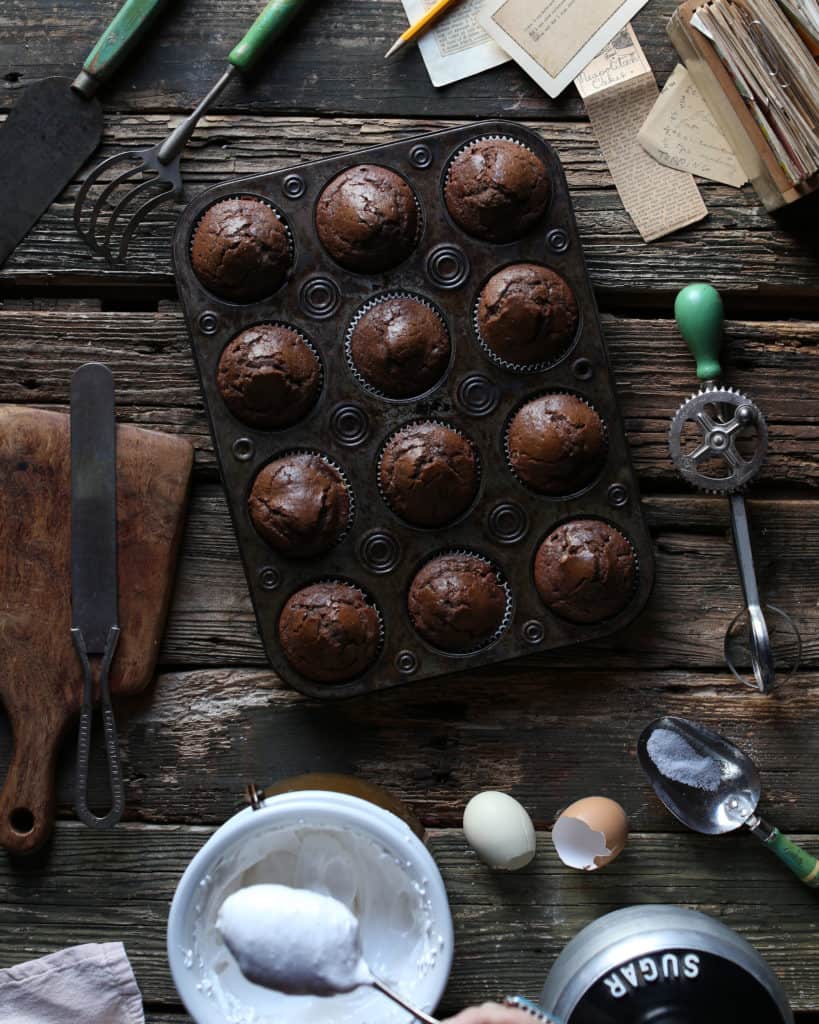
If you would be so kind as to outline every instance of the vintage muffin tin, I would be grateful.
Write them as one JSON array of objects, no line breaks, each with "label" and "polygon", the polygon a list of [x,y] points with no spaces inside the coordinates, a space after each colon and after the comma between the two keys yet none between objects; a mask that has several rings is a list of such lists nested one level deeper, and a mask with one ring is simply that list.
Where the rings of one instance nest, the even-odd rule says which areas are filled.
[{"label": "vintage muffin tin", "polygon": [[[592,291],[586,271],[565,178],[556,153],[536,134],[510,121],[487,121],[221,184],[199,195],[181,217],[174,243],[176,274],[227,496],[265,649],[276,671],[296,689],[321,698],[354,695],[598,638],[622,628],[641,610],[653,585],[652,543],[644,521]],[[358,274],[342,269],[326,254],[315,232],[314,207],[322,188],[339,172],[358,163],[380,164],[398,172],[412,185],[421,206],[421,235],[412,256],[394,269],[381,274]],[[573,287],[580,315],[575,344],[557,364],[528,374],[505,369],[494,363],[476,340],[472,316],[480,289],[492,273],[506,264],[525,261],[541,263],[560,273]],[[258,470],[272,458],[295,449],[321,451],[342,468],[354,492],[355,518],[343,541],[325,555],[308,560],[284,558],[269,548],[251,525],[246,500]],[[457,523],[435,530],[410,527],[395,516],[378,494],[376,463],[385,439],[403,424],[427,418],[451,424],[474,441],[480,451],[480,486],[474,506]],[[544,160],[552,181],[552,197],[545,215],[521,241],[501,244],[480,242],[464,233],[450,217],[443,202],[443,184],[449,160],[469,142],[490,135],[519,140]],[[321,354],[324,387],[315,408],[301,421],[287,429],[264,431],[247,427],[229,412],[215,384],[219,356],[229,340],[249,325],[273,321],[287,323],[306,336]],[[387,400],[367,390],[353,377],[344,351],[348,328],[358,310],[375,296],[405,291],[426,299],[445,317],[454,350],[449,368],[439,385],[420,399]],[[542,602],[532,581],[533,558],[540,542],[557,524],[576,516],[603,518],[618,528],[631,540],[639,562],[638,582],[630,604],[617,616],[593,625],[575,625],[553,615]],[[240,194],[267,199],[284,217],[293,237],[294,262],[286,283],[265,301],[242,305],[219,300],[199,283],[190,266],[189,245],[197,221],[212,202]],[[295,673],[281,653],[276,628],[283,604],[295,590],[322,579],[348,579],[372,597],[382,616],[385,637],[377,661],[363,676],[342,684],[316,683]],[[509,418],[527,398],[549,391],[571,391],[591,403],[605,420],[609,453],[601,476],[580,494],[557,499],[534,494],[517,479],[505,459],[504,438]],[[512,605],[509,625],[494,643],[471,654],[446,654],[431,648],[416,634],[406,612],[407,591],[416,572],[434,553],[471,550],[495,562],[510,586]]]}]

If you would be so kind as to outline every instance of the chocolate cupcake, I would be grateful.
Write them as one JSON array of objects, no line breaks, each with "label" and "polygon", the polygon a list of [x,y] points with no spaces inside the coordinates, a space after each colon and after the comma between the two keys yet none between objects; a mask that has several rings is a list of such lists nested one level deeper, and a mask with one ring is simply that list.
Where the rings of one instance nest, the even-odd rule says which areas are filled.
[{"label": "chocolate cupcake", "polygon": [[578,324],[578,311],[574,294],[565,280],[555,272],[537,264],[523,263],[508,266],[495,273],[484,286],[480,294],[476,314],[476,329],[482,342],[493,355],[507,364],[523,368],[531,368],[551,363],[563,356],[573,341]]},{"label": "chocolate cupcake", "polygon": [[633,594],[637,576],[636,556],[630,543],[620,531],[603,521],[595,519],[573,519],[556,528],[540,545],[534,561],[534,578],[536,587],[545,604],[557,615],[572,622],[582,624],[596,623],[616,615],[626,607]]},{"label": "chocolate cupcake", "polygon": [[320,240],[333,259],[346,268],[358,272],[380,272],[391,268],[404,260],[414,248],[418,236],[419,216],[414,192],[402,177],[385,167],[364,164],[355,166],[339,174],[325,187],[318,200],[316,211],[316,227]]},{"label": "chocolate cupcake", "polygon": [[195,228],[191,245],[191,261],[194,272],[204,287],[223,299],[238,302],[253,302],[272,294],[284,281],[292,260],[289,235],[283,221],[268,203],[253,196],[237,196],[217,201],[207,209]]},{"label": "chocolate cupcake", "polygon": [[498,634],[506,617],[508,594],[494,567],[480,556],[462,553],[452,553],[436,557],[423,566],[412,581],[408,597],[409,614],[416,631],[431,645],[445,651],[466,653],[484,646]]},{"label": "chocolate cupcake", "polygon": [[383,450],[378,467],[379,487],[386,502],[395,513],[412,525],[423,527],[438,527],[455,520],[469,508],[477,493],[479,478],[478,455],[472,443],[460,433],[436,421],[409,424],[393,435]]},{"label": "chocolate cupcake", "polygon": [[541,159],[524,146],[510,139],[485,138],[471,144],[459,153],[450,164],[444,190],[446,206],[456,223],[472,236],[488,241],[505,242],[521,238],[543,214],[548,204],[551,190],[547,170]]},{"label": "chocolate cupcake", "polygon": [[448,365],[451,349],[448,332],[440,316],[424,302],[411,296],[395,295],[376,301],[357,317],[349,333],[348,356],[354,369],[367,385],[388,398],[405,398],[422,394],[440,380]]},{"label": "chocolate cupcake", "polygon": [[589,484],[599,474],[606,456],[606,440],[603,424],[597,412],[584,401],[571,394],[556,393],[542,396],[529,401],[520,408],[510,422],[506,440],[507,457],[514,471],[521,481],[539,493],[550,495],[565,495],[574,493]]},{"label": "chocolate cupcake", "polygon": [[248,502],[250,518],[257,532],[271,547],[290,557],[307,557],[319,555],[335,545],[349,525],[351,502],[350,493],[341,472],[318,454],[306,452],[288,454],[267,464],[256,476]]},{"label": "chocolate cupcake", "polygon": [[475,328],[481,341],[491,354],[512,366],[529,369],[547,365],[563,356],[572,343],[577,327],[577,305],[572,291],[560,275],[537,263],[514,263],[491,275],[481,291],[475,315]]},{"label": "chocolate cupcake", "polygon": [[288,599],[280,615],[278,627],[279,640],[285,657],[295,670],[308,679],[328,683],[341,683],[360,675],[375,661],[380,647],[380,619],[376,609],[358,589],[350,584],[338,582],[320,582],[299,590]]},{"label": "chocolate cupcake", "polygon": [[274,429],[289,426],[304,417],[316,402],[321,386],[321,365],[314,350],[296,330],[280,324],[260,324],[246,329],[230,341],[221,355],[217,371],[217,386],[228,408],[242,422],[261,429]]}]

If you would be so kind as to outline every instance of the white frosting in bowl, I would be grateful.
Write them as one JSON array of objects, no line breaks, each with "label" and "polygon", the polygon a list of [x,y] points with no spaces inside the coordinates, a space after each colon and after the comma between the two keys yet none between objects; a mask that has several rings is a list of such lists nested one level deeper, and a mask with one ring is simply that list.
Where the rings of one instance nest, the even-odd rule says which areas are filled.
[{"label": "white frosting in bowl", "polygon": [[261,884],[238,890],[226,899],[219,911],[216,926],[245,977],[256,984],[292,995],[326,996],[349,992],[360,986],[373,983],[372,973],[363,958],[358,920],[347,907],[334,898],[307,890],[272,884]]},{"label": "white frosting in bowl", "polygon": [[[243,973],[216,926],[221,907],[234,894],[249,887],[270,886],[303,889],[338,900],[360,927],[360,952],[373,975],[423,1009],[431,1011],[443,991],[452,957],[451,922],[439,873],[418,839],[397,818],[351,797],[343,801],[368,818],[375,835],[383,817],[383,842],[351,827],[302,818],[278,825],[249,811],[237,816],[230,843],[217,832],[214,856],[206,846],[194,860],[177,893],[169,927],[169,951],[175,982],[197,1024],[406,1024],[408,1015],[366,984],[336,995],[287,994],[254,982]],[[283,817],[288,802],[295,802],[296,794],[281,799],[277,813]],[[253,926],[261,932],[263,915],[258,915]],[[340,817],[341,812],[327,811],[326,818]]]}]

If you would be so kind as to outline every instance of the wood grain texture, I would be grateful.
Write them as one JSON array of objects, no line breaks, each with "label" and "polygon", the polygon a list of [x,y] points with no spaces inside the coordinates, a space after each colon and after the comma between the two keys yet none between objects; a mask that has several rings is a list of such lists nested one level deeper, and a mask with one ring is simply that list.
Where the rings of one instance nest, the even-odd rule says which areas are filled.
[{"label": "wood grain texture", "polygon": [[[53,775],[58,742],[81,706],[83,675],[71,638],[71,490],[68,416],[53,412],[6,406],[0,408],[0,519],[2,523],[0,591],[0,698],[11,723],[14,751],[0,796],[0,845],[16,853],[32,852],[49,838],[53,813]],[[112,694],[133,694],[148,685],[156,660],[170,596],[192,464],[192,449],[181,439],[124,427],[117,432],[117,520],[119,619],[122,635],[110,676]]]},{"label": "wood grain texture", "polygon": [[[596,916],[629,904],[675,902],[711,913],[751,941],[776,971],[796,1009],[819,1004],[819,985],[813,965],[815,950],[815,897],[749,836],[729,836],[714,840],[689,834],[647,835],[634,831],[621,858],[596,875],[573,872],[561,865],[546,834],[539,837],[537,857],[525,870],[510,874],[493,873],[478,862],[458,830],[432,832],[429,844],[446,882],[455,924],[455,960],[449,987],[440,1010],[445,1015],[468,1003],[512,992],[537,997],[549,967],[568,940]],[[67,942],[124,940],[146,1003],[173,1005],[177,1000],[165,958],[165,931],[168,903],[186,865],[211,832],[201,827],[124,825],[114,833],[100,835],[66,822],[57,827],[54,843],[40,868],[16,869],[0,861],[0,885],[7,901],[0,941],[0,967],[50,952]],[[817,848],[817,835],[796,835],[809,848]]]},{"label": "wood grain texture", "polygon": [[[293,112],[428,115],[472,118],[495,115],[500,108],[522,117],[575,117],[582,114],[582,106],[573,87],[556,102],[551,101],[513,64],[440,90],[433,89],[416,48],[410,49],[401,61],[385,62],[382,55],[407,25],[401,4],[356,0],[327,0],[309,5],[246,85],[236,84],[220,101],[221,109],[284,113]],[[260,11],[256,0],[237,0],[227,6],[217,0],[184,0],[164,16],[140,51],[122,67],[102,98],[109,109],[191,109],[225,69],[228,53]],[[4,31],[0,40],[0,101],[5,107],[26,83],[51,74],[73,78],[112,12],[107,0],[89,0],[57,6],[50,0],[31,0],[25,4],[6,1],[4,5]],[[664,79],[673,66],[674,56],[663,26],[675,5],[674,0],[653,0],[635,21],[637,32],[655,71]]]},{"label": "wood grain texture", "polygon": [[[309,771],[342,772],[380,783],[411,806],[428,826],[459,827],[467,800],[482,789],[503,788],[523,802],[540,828],[551,824],[561,809],[580,797],[599,791],[623,803],[635,829],[647,832],[684,831],[654,796],[636,760],[636,741],[643,727],[662,713],[693,717],[728,735],[757,761],[763,778],[763,810],[785,832],[815,829],[819,782],[812,759],[799,753],[812,750],[819,701],[819,674],[804,672],[769,698],[751,694],[734,684],[725,672],[644,672],[555,668],[544,661],[543,666],[515,666],[436,680],[366,698],[330,704],[317,703],[287,689],[270,669],[208,669],[162,673],[149,692],[117,706],[128,818],[157,823],[220,823],[242,805],[244,783],[250,779],[260,786]],[[58,800],[70,816],[74,758],[70,741],[59,765]],[[104,756],[97,742],[91,777],[94,796],[105,797]],[[7,733],[0,728],[0,770],[7,759]]]},{"label": "wood grain texture", "polygon": [[[11,306],[0,315],[0,401],[63,407],[70,374],[92,349],[114,372],[120,418],[135,424],[180,434],[195,444],[199,468],[216,466],[182,315],[176,303],[164,303],[158,312],[106,312],[86,307],[48,310]],[[727,323],[723,362],[727,379],[758,402],[770,424],[770,451],[758,484],[819,486],[819,329],[819,322],[793,320],[767,321],[736,320]],[[603,315],[603,328],[635,464],[644,489],[660,484],[685,490],[669,461],[667,443],[669,422],[674,411],[697,387],[693,361],[672,320]]]},{"label": "wood grain texture", "polygon": [[[750,302],[791,316],[797,308],[813,315],[819,291],[819,201],[808,200],[774,218],[765,212],[750,186],[740,191],[703,182],[702,193],[710,212],[706,221],[652,244],[643,244],[621,202],[589,125],[530,122],[557,150],[566,172],[592,283],[604,300],[670,307],[675,290],[702,277],[743,300],[729,305],[729,313],[742,317]],[[216,116],[203,120],[185,153],[182,167],[188,199],[206,186],[242,175],[251,174],[413,136],[452,124],[446,120],[325,119],[313,117],[266,118],[252,115]],[[74,181],[8,261],[0,275],[2,294],[14,294],[14,288],[86,289],[119,302],[127,295],[173,294],[168,245],[176,218],[172,207],[159,207],[155,221],[134,236],[126,268],[110,269],[102,257],[92,256],[74,230],[71,213],[79,182]],[[103,145],[88,166],[109,155],[160,141],[182,118],[178,113],[134,114],[107,117]],[[515,109],[495,107],[511,118],[521,117]]]}]

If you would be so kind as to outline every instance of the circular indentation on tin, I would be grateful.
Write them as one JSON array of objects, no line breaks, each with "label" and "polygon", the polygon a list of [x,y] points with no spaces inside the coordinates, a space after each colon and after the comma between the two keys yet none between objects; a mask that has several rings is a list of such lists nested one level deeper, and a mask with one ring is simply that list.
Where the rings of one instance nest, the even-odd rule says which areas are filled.
[{"label": "circular indentation on tin", "polygon": [[235,458],[240,461],[248,461],[253,457],[255,450],[255,446],[252,440],[247,437],[240,437],[233,442],[232,451]]},{"label": "circular indentation on tin", "polygon": [[562,253],[568,250],[570,244],[570,240],[566,231],[561,228],[554,228],[548,232],[546,238],[548,246],[556,253]]},{"label": "circular indentation on tin", "polygon": [[432,163],[433,157],[430,148],[424,144],[417,144],[411,148],[409,156],[410,163],[415,167],[419,169],[427,169]]},{"label": "circular indentation on tin", "polygon": [[367,437],[369,433],[369,421],[367,415],[359,406],[350,403],[338,406],[333,412],[330,419],[330,427],[338,442],[347,446],[355,446],[361,444]]},{"label": "circular indentation on tin", "polygon": [[198,323],[202,333],[210,335],[217,332],[219,325],[219,318],[214,312],[206,311],[200,315]]},{"label": "circular indentation on tin", "polygon": [[473,374],[463,378],[459,383],[456,392],[456,398],[463,411],[473,416],[485,416],[494,411],[500,400],[500,391],[496,384],[488,378],[480,374]]},{"label": "circular indentation on tin", "polygon": [[427,257],[426,266],[428,275],[433,282],[442,288],[453,289],[461,286],[466,280],[469,274],[470,268],[468,260],[464,252],[457,246],[450,244],[442,244],[431,250]]},{"label": "circular indentation on tin", "polygon": [[409,675],[414,673],[418,667],[418,658],[411,650],[403,650],[398,652],[395,658],[395,666],[402,675]]},{"label": "circular indentation on tin", "polygon": [[583,380],[588,380],[592,378],[594,371],[593,364],[586,357],[582,357],[575,360],[572,365],[572,371],[577,378]]},{"label": "circular indentation on tin", "polygon": [[281,582],[281,576],[278,570],[270,566],[266,566],[259,570],[259,577],[260,585],[264,590],[271,591],[277,588]]},{"label": "circular indentation on tin", "polygon": [[511,545],[524,537],[528,529],[528,518],[524,509],[515,502],[501,502],[490,511],[487,522],[490,531],[498,542]]},{"label": "circular indentation on tin", "polygon": [[524,623],[521,629],[521,635],[525,642],[534,645],[540,644],[544,640],[545,634],[545,630],[543,625],[539,620],[532,619]]},{"label": "circular indentation on tin", "polygon": [[371,571],[378,574],[386,574],[394,570],[401,558],[401,548],[398,540],[393,534],[385,530],[376,530],[364,537],[359,546],[359,555],[364,565]]},{"label": "circular indentation on tin", "polygon": [[617,508],[626,505],[629,499],[629,492],[626,486],[621,483],[614,483],[608,489],[607,493],[609,504],[613,507]]},{"label": "circular indentation on tin", "polygon": [[283,179],[282,186],[283,191],[286,196],[291,199],[297,199],[304,195],[306,188],[305,180],[299,175],[294,173],[288,175]]},{"label": "circular indentation on tin", "polygon": [[341,301],[341,292],[335,281],[327,277],[314,277],[303,284],[300,293],[300,304],[305,313],[311,317],[321,319],[333,315],[337,310]]}]

